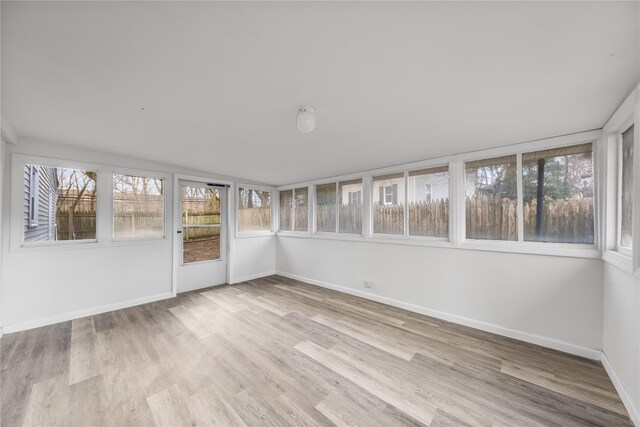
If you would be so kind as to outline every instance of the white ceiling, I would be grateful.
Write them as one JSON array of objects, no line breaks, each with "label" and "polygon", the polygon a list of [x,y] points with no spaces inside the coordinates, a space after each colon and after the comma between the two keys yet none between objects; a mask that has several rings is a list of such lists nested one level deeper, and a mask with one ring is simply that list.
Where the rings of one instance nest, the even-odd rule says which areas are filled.
[{"label": "white ceiling", "polygon": [[[494,3],[342,2],[2,2],[2,111],[19,135],[153,160],[273,184],[291,183],[601,127],[639,80],[639,2]],[[316,107],[318,124],[313,134],[303,135],[294,128],[297,107],[307,103]]]}]

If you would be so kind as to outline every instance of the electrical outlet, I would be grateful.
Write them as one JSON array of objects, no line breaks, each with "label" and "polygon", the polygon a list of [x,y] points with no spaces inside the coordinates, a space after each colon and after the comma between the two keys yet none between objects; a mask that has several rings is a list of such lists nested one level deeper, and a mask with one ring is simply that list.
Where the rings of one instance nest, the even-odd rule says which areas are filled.
[{"label": "electrical outlet", "polygon": [[371,288],[373,284],[373,282],[372,281],[364,280],[363,282],[363,286],[366,288]]}]

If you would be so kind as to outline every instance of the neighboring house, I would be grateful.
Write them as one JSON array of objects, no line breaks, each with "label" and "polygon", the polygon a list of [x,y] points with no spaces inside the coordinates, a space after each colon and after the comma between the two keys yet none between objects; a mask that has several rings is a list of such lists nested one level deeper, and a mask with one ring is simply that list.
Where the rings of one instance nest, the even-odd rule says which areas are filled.
[{"label": "neighboring house", "polygon": [[[436,173],[432,174],[418,175],[409,178],[407,188],[409,200],[425,201],[429,202],[449,198],[449,181],[447,173]],[[380,180],[374,180],[372,193],[373,203],[387,205],[404,204],[405,194],[404,178],[391,178]],[[341,185],[341,195],[342,204],[358,204],[362,203],[362,184],[360,183]]]},{"label": "neighboring house", "polygon": [[34,165],[25,165],[24,176],[24,237],[25,241],[37,241],[56,240],[56,207],[58,196],[58,180],[56,168]]}]

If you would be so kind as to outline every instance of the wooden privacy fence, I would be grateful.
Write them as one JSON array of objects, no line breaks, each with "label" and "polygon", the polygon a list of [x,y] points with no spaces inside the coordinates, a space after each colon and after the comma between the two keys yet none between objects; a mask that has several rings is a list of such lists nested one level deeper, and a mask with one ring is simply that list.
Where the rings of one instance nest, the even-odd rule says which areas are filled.
[{"label": "wooden privacy fence", "polygon": [[[592,197],[578,199],[558,200],[544,203],[542,229],[542,236],[540,240],[547,242],[588,244],[594,244],[594,203]],[[536,216],[537,209],[536,200],[523,204],[524,222],[524,232],[525,240],[535,240]]]},{"label": "wooden privacy fence", "polygon": [[73,229],[72,232],[73,237],[69,237],[70,222],[69,215],[69,211],[67,210],[63,212],[58,211],[56,215],[56,224],[57,240],[69,240],[74,239],[78,240],[83,239],[96,239],[96,210],[78,211],[73,212],[71,220]]},{"label": "wooden privacy fence", "polygon": [[[307,206],[298,206],[294,208],[295,212],[295,226],[294,230],[303,231],[308,230],[308,210]],[[280,215],[280,224],[282,225],[282,229],[287,230],[291,230],[292,216],[293,209],[289,208],[287,209],[281,209],[279,213]]]},{"label": "wooden privacy fence", "polygon": [[[576,243],[592,244],[594,237],[594,224],[593,197],[567,200],[546,200],[544,207],[541,240],[549,242]],[[517,200],[495,196],[466,197],[466,222],[467,238],[476,239],[517,240]],[[430,202],[417,202],[409,204],[408,217],[409,234],[416,236],[449,237],[449,199],[437,199]],[[373,208],[373,227],[376,234],[404,234],[404,207],[400,205],[383,205],[375,204]],[[345,205],[340,207],[340,231],[348,230],[359,233],[362,225],[361,214],[362,210],[361,205]],[[317,210],[318,230],[335,231],[336,210],[334,205],[318,205]],[[536,200],[523,203],[525,240],[535,240],[536,216]]]},{"label": "wooden privacy fence", "polygon": [[466,238],[471,239],[517,240],[517,200],[495,196],[466,197]]},{"label": "wooden privacy fence", "polygon": [[[567,200],[545,200],[542,218],[542,235],[539,240],[548,242],[593,244],[594,238],[594,222],[593,197]],[[517,201],[513,199],[503,198],[496,196],[466,197],[466,220],[467,238],[517,240]],[[524,238],[528,241],[536,240],[535,236],[537,203],[535,199],[523,204]]]},{"label": "wooden privacy fence", "polygon": [[271,214],[271,208],[269,207],[261,208],[263,207],[257,207],[255,208],[244,208],[238,210],[239,224],[238,226],[240,231],[263,230],[270,230],[271,228],[270,222]]},{"label": "wooden privacy fence", "polygon": [[199,213],[183,212],[182,216],[183,232],[183,241],[195,241],[220,236],[220,227],[212,227],[212,225],[221,225],[221,217],[220,213],[216,212]]},{"label": "wooden privacy fence", "polygon": [[[437,199],[430,202],[423,201],[409,203],[408,217],[409,233],[414,236],[448,237],[449,221],[449,210],[448,199]],[[381,234],[396,234],[400,235],[404,234],[404,207],[401,205],[381,205],[376,203],[374,206],[373,215],[374,233]]]},{"label": "wooden privacy fence", "polygon": [[362,233],[362,204],[353,204],[343,205],[339,205],[339,231],[343,233]]},{"label": "wooden privacy fence", "polygon": [[[362,204],[349,204],[347,205],[340,205],[338,209],[339,226],[340,232],[349,233],[361,233],[362,227]],[[336,205],[332,204],[330,205],[318,205],[316,212],[318,230],[336,232]]]}]

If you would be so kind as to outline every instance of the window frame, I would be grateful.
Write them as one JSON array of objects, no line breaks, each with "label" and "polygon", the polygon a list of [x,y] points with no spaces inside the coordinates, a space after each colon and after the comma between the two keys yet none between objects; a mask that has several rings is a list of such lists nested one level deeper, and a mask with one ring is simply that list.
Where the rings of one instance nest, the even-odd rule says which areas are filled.
[{"label": "window frame", "polygon": [[[348,179],[339,179],[336,183],[336,234],[350,236],[363,236],[364,234],[365,220],[364,222],[365,213],[365,209],[361,199],[361,229],[359,233],[357,232],[340,231],[340,208],[342,201],[341,184],[343,183],[347,184],[353,181],[357,181],[359,180],[362,187],[360,191],[364,192],[365,188],[365,181],[363,176],[359,175]],[[351,202],[349,196],[347,196],[349,205]]]},{"label": "window frame", "polygon": [[[102,221],[100,210],[104,207],[103,194],[104,190],[100,189],[102,182],[101,171],[105,167],[93,163],[13,153],[12,157],[11,196],[12,205],[10,219],[11,224],[10,243],[10,252],[45,251],[92,246],[97,246],[102,239],[99,232]],[[45,166],[43,167],[83,170],[89,170],[96,173],[96,239],[90,239],[33,241],[25,241],[24,230],[24,218],[20,211],[23,205],[19,200],[24,198],[24,170],[26,165]],[[29,217],[29,227],[36,227],[31,222]],[[34,187],[30,184],[30,193]],[[21,186],[15,184],[22,181]]]},{"label": "window frame", "polygon": [[602,259],[606,262],[630,274],[640,275],[640,220],[637,214],[633,216],[632,227],[632,249],[620,246],[621,212],[620,208],[621,192],[622,133],[629,129],[632,125],[636,126],[634,130],[633,189],[633,212],[637,212],[640,206],[640,159],[638,153],[640,149],[640,133],[637,128],[640,123],[640,85],[629,94],[629,95],[604,126],[601,138],[602,154],[606,160],[603,165],[604,173],[606,178],[602,184],[604,194],[605,192],[601,235],[604,242]]},{"label": "window frame", "polygon": [[[284,237],[294,237],[351,241],[458,249],[546,255],[580,258],[601,258],[600,213],[601,200],[600,181],[601,172],[599,168],[601,157],[597,142],[602,133],[601,129],[580,133],[509,145],[501,147],[436,158],[395,166],[365,171],[359,173],[297,183],[276,187],[279,191],[307,185],[311,187],[310,198],[310,215],[314,216],[310,226],[314,230],[307,235],[303,233],[277,232]],[[522,202],[522,181],[521,170],[522,154],[528,152],[581,144],[579,143],[593,143],[592,150],[594,182],[594,221],[595,225],[593,245],[524,241]],[[449,179],[449,238],[422,236],[373,234],[373,211],[372,207],[373,177],[376,176],[442,166],[448,165]],[[468,161],[501,156],[516,155],[518,179],[518,230],[523,236],[516,241],[468,240],[465,237],[466,218],[464,212],[465,176],[464,163]],[[363,207],[363,235],[352,235],[336,232],[325,232],[317,231],[315,214],[316,208],[315,186],[332,183],[336,185],[336,197],[339,197],[338,182],[361,178],[363,181],[362,203]],[[405,235],[409,232],[405,223]],[[407,196],[405,190],[405,206]]]},{"label": "window frame", "polygon": [[[119,242],[165,240],[167,239],[167,231],[170,230],[170,224],[167,218],[168,207],[167,206],[167,184],[170,178],[164,175],[155,173],[151,173],[133,172],[135,173],[121,172],[121,168],[115,169],[112,170],[110,182],[111,186],[111,192],[110,196],[111,200],[111,221],[112,225],[111,230],[111,242]],[[154,236],[142,237],[138,236],[128,237],[115,237],[114,194],[115,188],[113,188],[114,178],[115,174],[126,176],[143,178],[158,179],[162,180],[163,184],[163,231],[162,236]]]},{"label": "window frame", "polygon": [[[616,201],[616,251],[622,255],[631,258],[633,254],[633,247],[626,247],[621,245],[622,229],[622,203],[623,167],[622,163],[623,159],[623,134],[635,124],[632,121],[625,129],[617,133],[617,139],[616,143],[617,147],[617,153],[616,166],[617,170]],[[632,223],[632,246],[634,232]],[[633,162],[635,163],[636,154],[634,149],[634,155]],[[634,129],[634,141],[635,139],[635,127]]]},{"label": "window frame", "polygon": [[[279,196],[279,189],[273,187],[255,184],[236,182],[233,195],[234,201],[234,229],[236,238],[266,237],[275,235],[276,231],[279,227],[279,218],[278,214],[280,201]],[[270,192],[270,230],[262,230],[240,231],[239,226],[239,222],[240,199],[239,194],[241,189],[250,189],[258,191]]]},{"label": "window frame", "polygon": [[[306,235],[311,234],[312,224],[311,225],[312,217],[312,191],[315,192],[315,187],[308,185],[299,185],[288,188],[278,188],[274,190],[278,192],[279,197],[281,192],[291,191],[292,199],[291,208],[291,229],[280,229],[280,203],[278,206],[278,221],[277,234],[295,234],[299,235],[301,234]],[[307,230],[295,230],[296,190],[301,190],[303,189],[307,189]],[[315,224],[313,226],[315,229]]]},{"label": "window frame", "polygon": [[[421,237],[419,236],[408,236],[408,213],[407,204],[408,194],[407,189],[408,183],[408,170],[403,168],[395,172],[371,175],[371,179],[372,183],[371,188],[371,202],[369,207],[370,211],[371,233],[372,237],[386,239],[415,237]],[[376,178],[385,177],[392,175],[399,175],[402,174],[402,186],[405,188],[403,192],[404,196],[402,200],[397,197],[398,204],[403,207],[403,233],[401,234],[379,233],[375,232],[374,212],[373,207],[375,203],[376,197],[374,193],[374,185]],[[393,185],[389,186],[382,186],[383,192],[383,206],[388,206],[393,205]],[[392,199],[391,203],[386,203],[386,188],[392,187],[391,195]],[[396,178],[390,178],[393,179],[400,179],[400,177]]]},{"label": "window frame", "polygon": [[[295,191],[293,188],[286,190],[277,190],[278,192],[279,203],[278,208],[278,228],[277,226],[279,232],[294,232],[294,222],[295,208],[294,204],[295,196]],[[286,229],[281,228],[282,226],[281,220],[282,218],[281,211],[282,193],[291,191],[291,202],[290,215],[291,221],[290,228]]]},{"label": "window frame", "polygon": [[[323,235],[330,236],[339,235],[339,216],[338,212],[339,206],[339,181],[335,180],[331,180],[329,181],[323,181],[317,182],[312,186],[313,202],[312,213],[313,211],[313,226],[309,228],[309,234],[322,236]],[[335,222],[333,231],[325,231],[317,229],[317,187],[319,186],[333,184],[335,191],[334,204]]]},{"label": "window frame", "polygon": [[[310,225],[309,223],[310,219],[310,190],[309,186],[300,186],[292,189],[292,214],[291,219],[292,217],[291,231],[299,233],[309,233]],[[307,189],[307,207],[306,205],[307,213],[307,230],[296,230],[296,195],[298,190]]]},{"label": "window frame", "polygon": [[[58,251],[113,247],[134,246],[152,244],[168,244],[170,240],[166,230],[171,230],[171,222],[172,212],[167,198],[173,197],[173,190],[171,178],[172,174],[149,170],[116,166],[79,160],[48,157],[15,152],[11,154],[10,200],[11,198],[9,249],[10,253]],[[17,182],[24,183],[24,168],[26,164],[33,164],[61,168],[90,170],[96,173],[97,178],[96,213],[96,238],[79,240],[59,240],[32,242],[25,242],[23,233],[24,219],[23,205],[21,201],[24,197],[24,185],[16,185]],[[164,179],[165,185],[164,220],[165,238],[137,238],[113,240],[113,214],[112,177],[114,173],[139,176],[152,176]]]},{"label": "window frame", "polygon": [[[466,239],[466,214],[465,209],[458,213],[457,227],[461,234],[461,239],[457,246],[464,249],[524,253],[547,255],[561,255],[573,257],[592,258],[601,258],[601,239],[598,231],[600,198],[598,186],[599,178],[598,164],[599,160],[598,147],[598,140],[602,131],[596,130],[523,143],[465,154],[458,156],[463,172],[465,168],[465,163],[471,161],[489,159],[497,157],[516,155],[517,193],[517,219],[518,223],[517,239],[512,241]],[[522,155],[531,152],[567,147],[586,143],[592,143],[592,155],[594,190],[594,244],[582,244],[524,241],[522,162]],[[461,182],[459,203],[464,207],[465,182]]]}]

